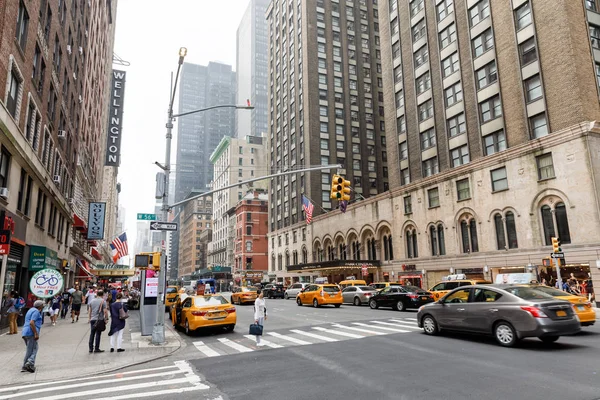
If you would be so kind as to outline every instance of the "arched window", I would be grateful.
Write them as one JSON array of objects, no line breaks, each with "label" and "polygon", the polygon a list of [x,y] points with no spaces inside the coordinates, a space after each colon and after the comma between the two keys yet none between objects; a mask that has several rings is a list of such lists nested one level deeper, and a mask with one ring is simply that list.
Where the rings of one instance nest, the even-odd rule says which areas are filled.
[{"label": "arched window", "polygon": [[555,237],[555,232],[553,218],[551,209],[548,205],[544,205],[541,209],[542,217],[542,221],[544,233],[545,243],[548,246],[552,244],[552,237]]},{"label": "arched window", "polygon": [[560,240],[561,244],[567,244],[571,243],[570,233],[569,228],[566,210],[564,203],[558,203],[555,208],[556,226],[557,226],[558,236]]},{"label": "arched window", "polygon": [[505,233],[504,226],[504,222],[502,219],[502,215],[498,213],[494,215],[494,221],[496,234],[497,248],[499,250],[504,250],[506,247]]},{"label": "arched window", "polygon": [[376,252],[376,241],[377,240],[373,239],[371,241],[371,252],[372,256],[371,260],[376,260],[377,255]]},{"label": "arched window", "polygon": [[356,247],[356,259],[359,260],[361,259],[361,247],[360,242],[356,241],[355,243]]},{"label": "arched window", "polygon": [[472,218],[469,225],[470,229],[471,241],[471,251],[474,252],[478,252],[478,245],[477,230],[476,221]]},{"label": "arched window", "polygon": [[344,243],[340,243],[339,245],[339,249],[340,259],[342,260],[346,260],[347,258],[346,250],[346,246]]},{"label": "arched window", "polygon": [[281,271],[283,267],[283,263],[282,261],[283,259],[281,254],[279,254],[278,257],[278,270]]},{"label": "arched window", "polygon": [[252,241],[246,241],[246,251],[250,252],[251,250],[252,252]]},{"label": "arched window", "polygon": [[445,255],[446,253],[445,248],[444,229],[443,225],[439,224],[437,228],[438,234],[439,254],[440,255]]},{"label": "arched window", "polygon": [[290,264],[290,256],[289,251],[286,251],[285,258],[285,263],[286,269]]},{"label": "arched window", "polygon": [[438,256],[445,255],[444,230],[443,224],[439,224],[436,226],[432,225],[429,229],[430,240],[431,246],[431,251],[433,256]]},{"label": "arched window", "polygon": [[276,270],[276,263],[275,256],[276,255],[272,254],[271,259],[271,270],[274,271]]},{"label": "arched window", "polygon": [[518,245],[516,227],[514,213],[510,212],[506,212],[505,219],[506,229],[508,241],[508,245],[509,249],[518,248]]},{"label": "arched window", "polygon": [[389,260],[394,260],[393,247],[392,240],[392,236],[391,233],[388,237],[388,241],[389,255]]},{"label": "arched window", "polygon": [[416,229],[411,229],[409,228],[406,232],[407,259],[408,258],[416,258],[418,257],[418,253],[417,236]]},{"label": "arched window", "polygon": [[384,259],[385,261],[389,260],[388,243],[387,236],[384,235],[382,238],[383,243],[384,255]]},{"label": "arched window", "polygon": [[372,260],[374,259],[372,251],[372,239],[367,239],[367,258],[368,260]]},{"label": "arched window", "polygon": [[461,223],[461,237],[463,252],[465,253],[478,252],[477,228],[475,219],[471,219],[468,222],[464,219]]},{"label": "arched window", "polygon": [[308,258],[307,251],[306,247],[303,247],[302,252],[302,263],[305,264],[308,262]]},{"label": "arched window", "polygon": [[470,248],[469,233],[467,221],[462,221],[461,224],[461,237],[462,243],[463,253],[468,253],[470,252]]},{"label": "arched window", "polygon": [[435,226],[431,226],[430,229],[430,236],[431,248],[432,256],[434,256],[438,255],[438,251],[437,232]]},{"label": "arched window", "polygon": [[293,265],[297,265],[298,263],[298,255],[297,251],[293,251]]}]

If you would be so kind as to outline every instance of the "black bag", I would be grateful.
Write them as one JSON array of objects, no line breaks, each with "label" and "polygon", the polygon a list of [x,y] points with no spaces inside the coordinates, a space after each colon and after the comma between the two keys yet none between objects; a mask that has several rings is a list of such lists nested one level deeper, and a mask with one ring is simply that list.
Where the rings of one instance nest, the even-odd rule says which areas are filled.
[{"label": "black bag", "polygon": [[263,332],[263,326],[258,324],[251,324],[249,328],[249,334],[252,335],[258,336],[262,336]]},{"label": "black bag", "polygon": [[96,331],[102,332],[106,330],[106,322],[104,318],[100,319],[98,319],[95,324],[94,327]]}]

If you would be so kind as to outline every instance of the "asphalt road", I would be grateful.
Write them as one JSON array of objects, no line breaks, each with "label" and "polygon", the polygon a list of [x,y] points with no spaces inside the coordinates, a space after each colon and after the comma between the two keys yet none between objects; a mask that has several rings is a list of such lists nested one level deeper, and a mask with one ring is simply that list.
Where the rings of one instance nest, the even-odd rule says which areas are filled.
[{"label": "asphalt road", "polygon": [[253,319],[253,305],[238,307],[238,323],[233,334],[220,331],[195,334],[189,337],[181,333],[185,346],[170,357],[121,371],[114,378],[114,385],[126,385],[122,378],[129,378],[134,388],[120,396],[112,392],[109,397],[113,398],[242,399],[290,400],[301,399],[361,399],[428,400],[433,399],[538,400],[600,400],[600,325],[586,328],[577,336],[563,337],[556,343],[547,345],[536,339],[524,340],[517,349],[500,348],[491,338],[453,334],[431,337],[424,335],[416,326],[416,311],[401,312],[348,305],[339,309],[331,308],[298,307],[293,300],[266,300],[269,314],[263,338],[270,345],[257,347],[253,337],[247,336],[247,328]]}]

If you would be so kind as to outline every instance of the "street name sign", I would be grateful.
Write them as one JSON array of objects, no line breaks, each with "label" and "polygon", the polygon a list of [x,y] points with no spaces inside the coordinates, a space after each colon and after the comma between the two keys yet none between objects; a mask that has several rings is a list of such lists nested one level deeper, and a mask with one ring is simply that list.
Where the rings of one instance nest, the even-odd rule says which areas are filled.
[{"label": "street name sign", "polygon": [[563,252],[559,252],[561,253],[551,253],[550,257],[554,259],[564,259],[565,257]]},{"label": "street name sign", "polygon": [[161,231],[177,231],[178,227],[177,223],[156,222],[154,222],[150,224],[150,230]]},{"label": "street name sign", "polygon": [[156,221],[157,219],[157,218],[156,214],[138,213],[137,216],[137,220]]}]

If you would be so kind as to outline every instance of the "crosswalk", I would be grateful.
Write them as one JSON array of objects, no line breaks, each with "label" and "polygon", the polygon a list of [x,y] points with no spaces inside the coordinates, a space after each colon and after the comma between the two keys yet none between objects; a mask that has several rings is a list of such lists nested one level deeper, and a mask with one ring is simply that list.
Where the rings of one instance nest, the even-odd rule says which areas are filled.
[{"label": "crosswalk", "polygon": [[7,399],[25,399],[48,400],[77,399],[116,400],[135,399],[148,397],[171,398],[171,395],[192,392],[203,391],[211,388],[207,385],[202,383],[200,377],[196,375],[187,361],[176,361],[172,365],[87,377],[70,379],[0,388],[0,400]]},{"label": "crosswalk", "polygon": [[[263,347],[257,346],[256,337],[252,335],[230,335],[226,338],[209,338],[208,340],[194,341],[191,352],[198,352],[197,357],[191,354],[194,358],[206,358],[253,352],[265,349],[279,349],[288,347],[337,342],[349,340],[357,340],[369,337],[396,334],[401,334],[422,331],[418,328],[416,318],[392,318],[392,319],[358,322],[336,323],[320,326],[313,326],[300,329],[290,329],[283,331],[270,331],[267,326],[261,340]],[[238,326],[238,331],[244,328]]]}]

